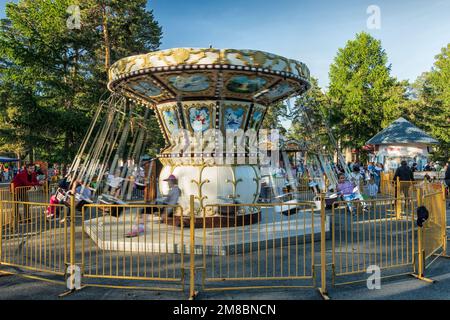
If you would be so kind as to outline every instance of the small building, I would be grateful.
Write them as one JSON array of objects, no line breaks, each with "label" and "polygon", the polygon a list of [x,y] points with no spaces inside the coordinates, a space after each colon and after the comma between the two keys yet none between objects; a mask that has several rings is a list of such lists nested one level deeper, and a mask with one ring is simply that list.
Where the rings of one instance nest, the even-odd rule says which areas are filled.
[{"label": "small building", "polygon": [[433,145],[439,144],[438,141],[405,119],[401,117],[367,141],[367,145],[373,146],[373,153],[370,161],[378,162],[383,164],[386,171],[395,170],[400,164],[402,160],[406,160],[410,167],[413,163],[417,163],[418,170],[423,170],[428,160]]}]

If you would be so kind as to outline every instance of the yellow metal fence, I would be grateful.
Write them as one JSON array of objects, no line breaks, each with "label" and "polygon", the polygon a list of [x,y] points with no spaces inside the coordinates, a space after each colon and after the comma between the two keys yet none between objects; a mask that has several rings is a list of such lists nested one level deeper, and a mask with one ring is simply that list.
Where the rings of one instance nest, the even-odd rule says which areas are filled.
[{"label": "yellow metal fence", "polygon": [[[171,218],[168,213],[178,211],[182,208],[175,206],[149,205],[100,205],[95,204],[83,206],[81,216],[81,255],[77,260],[81,262],[82,274],[88,280],[103,279],[142,280],[162,281],[179,284],[178,289],[182,291],[185,274],[185,247],[189,240],[185,235],[183,221]],[[134,238],[130,236],[133,232],[137,234]]]},{"label": "yellow metal fence", "polygon": [[424,223],[423,228],[424,259],[427,259],[437,253],[445,255],[447,246],[446,231],[446,211],[445,192],[442,187],[441,190],[431,193],[423,195],[423,200],[421,204],[426,207],[429,213],[429,219]]},{"label": "yellow metal fence", "polygon": [[[0,220],[6,219],[11,222],[0,229],[1,242],[0,247],[0,261],[2,265],[22,267],[31,270],[64,275],[68,256],[69,232],[67,223],[64,221],[69,211],[67,207],[59,205],[52,205],[53,209],[57,211],[63,223],[55,219],[50,221],[46,219],[47,204],[28,202],[0,201],[0,208],[1,213]],[[27,219],[20,219],[16,216],[26,216]]]},{"label": "yellow metal fence", "polygon": [[[423,280],[426,268],[433,262],[430,257],[446,255],[446,226],[444,190],[430,192],[419,188],[403,197],[381,199],[335,202],[330,211],[326,211],[324,194],[321,195],[320,206],[311,202],[256,204],[224,204],[208,205],[201,209],[194,205],[194,195],[187,210],[177,206],[145,205],[103,205],[97,204],[85,205],[81,211],[76,211],[75,198],[71,199],[69,207],[61,205],[50,206],[46,203],[0,200],[0,265],[18,267],[30,270],[67,276],[67,266],[80,265],[83,284],[92,285],[134,288],[136,283],[146,284],[148,288],[158,290],[184,290],[185,279],[189,278],[189,297],[195,296],[197,291],[273,288],[316,288],[320,278],[320,292],[325,296],[327,292],[327,278],[331,277],[333,285],[357,281],[372,264],[393,275],[413,273]],[[422,229],[416,225],[417,208],[423,204],[430,214]],[[56,218],[47,219],[47,210],[56,210]]]},{"label": "yellow metal fence", "polygon": [[320,233],[320,212],[313,203],[285,203],[283,204],[243,204],[209,205],[202,210],[202,216],[198,222],[202,227],[194,236],[200,240],[196,249],[201,251],[203,260],[201,264],[202,276],[202,290],[252,289],[264,287],[314,287],[316,278],[314,269],[315,261],[315,241],[320,240],[320,236],[314,237],[315,231]]},{"label": "yellow metal fence", "polygon": [[31,187],[27,186],[23,187],[13,187],[13,193],[14,201],[22,202],[45,203],[49,203],[49,190],[46,184],[42,186],[35,186]]},{"label": "yellow metal fence", "polygon": [[409,273],[414,271],[415,239],[415,213],[417,206],[416,200],[410,198],[405,200],[402,214],[398,217],[389,213],[395,210],[396,203],[395,199],[354,201],[350,203],[344,201],[334,202],[332,209],[332,267],[333,285],[344,283],[345,276],[366,273],[369,266],[376,266],[381,269],[392,269],[400,267],[407,267]]}]

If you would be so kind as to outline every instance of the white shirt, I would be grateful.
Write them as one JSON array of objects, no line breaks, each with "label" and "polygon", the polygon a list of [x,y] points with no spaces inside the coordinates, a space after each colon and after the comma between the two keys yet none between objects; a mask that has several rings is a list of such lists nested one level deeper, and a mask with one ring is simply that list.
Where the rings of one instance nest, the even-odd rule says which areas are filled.
[{"label": "white shirt", "polygon": [[116,177],[113,175],[108,175],[108,185],[114,188],[118,188],[124,179],[125,178],[120,177]]},{"label": "white shirt", "polygon": [[164,197],[164,202],[168,204],[169,205],[176,205],[181,194],[181,191],[178,186],[173,186],[169,191],[168,195]]}]

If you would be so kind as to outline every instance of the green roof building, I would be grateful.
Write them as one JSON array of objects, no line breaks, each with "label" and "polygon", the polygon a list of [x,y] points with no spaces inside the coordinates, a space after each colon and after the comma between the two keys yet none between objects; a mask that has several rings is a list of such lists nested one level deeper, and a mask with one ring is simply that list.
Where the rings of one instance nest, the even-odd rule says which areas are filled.
[{"label": "green roof building", "polygon": [[406,160],[410,166],[416,162],[421,171],[428,161],[429,155],[431,150],[431,146],[438,144],[438,141],[405,119],[401,117],[367,141],[367,145],[374,145],[374,153],[371,160],[375,162],[379,162],[383,164],[386,172],[397,168],[402,160]]}]

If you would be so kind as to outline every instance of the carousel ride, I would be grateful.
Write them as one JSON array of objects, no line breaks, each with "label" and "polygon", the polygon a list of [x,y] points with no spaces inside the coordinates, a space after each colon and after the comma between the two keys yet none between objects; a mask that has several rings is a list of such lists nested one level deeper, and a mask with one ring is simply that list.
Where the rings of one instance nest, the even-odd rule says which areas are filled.
[{"label": "carousel ride", "polygon": [[[234,217],[240,216],[243,224],[254,223],[263,224],[265,219],[276,220],[283,224],[283,215],[265,218],[251,205],[257,203],[261,190],[260,151],[258,147],[258,133],[266,113],[271,105],[301,95],[310,88],[310,71],[304,63],[261,51],[210,48],[206,49],[178,48],[123,58],[110,67],[108,89],[113,93],[99,108],[69,172],[68,179],[92,190],[94,201],[105,203],[122,204],[132,201],[134,190],[140,185],[153,191],[145,193],[142,202],[153,199],[158,189],[160,194],[167,194],[169,187],[165,179],[171,175],[176,176],[181,193],[178,202],[179,208],[174,214],[175,219],[189,216],[190,196],[194,195],[195,214],[200,219],[206,218],[213,220],[230,215],[230,207]],[[160,172],[155,172],[155,167],[144,163],[143,156],[150,137],[149,119],[153,114],[156,118],[166,143],[157,158],[162,165]],[[121,182],[116,191],[110,184],[115,179]],[[289,175],[289,183],[296,187],[297,178]],[[99,125],[97,119],[102,113],[106,119]],[[151,185],[150,180],[158,181],[158,188]],[[237,135],[230,144],[229,135]],[[237,210],[235,204],[246,204]],[[316,171],[326,167],[318,165]],[[244,138],[238,135],[243,132]]]}]

